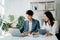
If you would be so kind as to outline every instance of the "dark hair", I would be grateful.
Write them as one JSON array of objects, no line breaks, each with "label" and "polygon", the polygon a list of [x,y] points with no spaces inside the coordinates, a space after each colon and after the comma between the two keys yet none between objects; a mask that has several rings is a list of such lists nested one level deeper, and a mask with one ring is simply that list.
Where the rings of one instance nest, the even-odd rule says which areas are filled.
[{"label": "dark hair", "polygon": [[50,11],[46,11],[44,14],[49,18],[51,25],[52,27],[53,25],[55,20],[51,12]]},{"label": "dark hair", "polygon": [[26,14],[31,15],[29,16],[33,16],[33,14],[34,14],[32,10],[27,10]]}]

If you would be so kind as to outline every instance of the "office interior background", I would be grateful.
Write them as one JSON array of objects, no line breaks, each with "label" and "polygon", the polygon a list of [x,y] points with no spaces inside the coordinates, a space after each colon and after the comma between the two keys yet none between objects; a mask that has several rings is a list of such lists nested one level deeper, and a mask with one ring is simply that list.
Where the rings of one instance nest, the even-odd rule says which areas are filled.
[{"label": "office interior background", "polygon": [[[0,0],[0,18],[4,19],[3,20],[3,22],[5,22],[12,23],[13,21],[12,27],[13,26],[14,27],[16,27],[17,21],[19,17],[19,16],[23,16],[26,17],[26,11],[29,10],[33,10],[34,12],[34,16],[33,17],[38,20],[39,20],[41,24],[39,25],[42,25],[42,22],[44,17],[44,13],[46,10],[50,10],[51,11],[53,15],[56,20],[57,22],[58,20],[58,24],[57,24],[59,27],[60,29],[60,0]],[[9,15],[13,15],[14,16],[14,20],[11,22],[10,21],[8,17]],[[2,28],[3,23],[1,26]]]}]

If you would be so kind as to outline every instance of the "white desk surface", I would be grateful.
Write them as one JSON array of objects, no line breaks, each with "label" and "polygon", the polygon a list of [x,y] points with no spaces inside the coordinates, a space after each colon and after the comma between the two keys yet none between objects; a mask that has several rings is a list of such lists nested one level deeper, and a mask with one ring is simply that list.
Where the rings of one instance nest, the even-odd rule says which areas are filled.
[{"label": "white desk surface", "polygon": [[55,35],[46,37],[46,36],[39,35],[39,37],[28,36],[26,37],[19,37],[7,36],[0,36],[0,40],[58,40],[56,36]]}]

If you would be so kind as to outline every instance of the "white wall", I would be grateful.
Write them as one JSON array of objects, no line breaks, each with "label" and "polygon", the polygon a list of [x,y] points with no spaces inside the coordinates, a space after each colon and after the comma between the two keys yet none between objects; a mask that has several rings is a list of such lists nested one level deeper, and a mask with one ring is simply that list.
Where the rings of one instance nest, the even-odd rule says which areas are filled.
[{"label": "white wall", "polygon": [[56,0],[56,7],[57,19],[59,23],[59,28],[60,26],[60,0]]},{"label": "white wall", "polygon": [[60,22],[60,0],[56,0],[56,8],[57,18]]},{"label": "white wall", "polygon": [[20,16],[25,14],[26,10],[30,9],[30,5],[29,2],[31,1],[27,0],[5,0],[5,17],[6,19],[8,15],[14,15],[15,17],[15,19],[19,17]]}]

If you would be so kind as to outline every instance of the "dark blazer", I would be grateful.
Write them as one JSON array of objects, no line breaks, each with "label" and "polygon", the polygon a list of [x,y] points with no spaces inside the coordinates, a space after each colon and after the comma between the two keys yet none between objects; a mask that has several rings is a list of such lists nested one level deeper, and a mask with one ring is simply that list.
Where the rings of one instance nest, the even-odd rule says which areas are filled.
[{"label": "dark blazer", "polygon": [[[40,28],[40,24],[38,20],[33,19],[32,22],[32,31],[30,32],[38,32],[38,31]],[[23,23],[22,27],[20,28],[20,32],[23,33],[24,32],[28,32],[29,27],[29,23],[28,20],[25,20]]]}]

